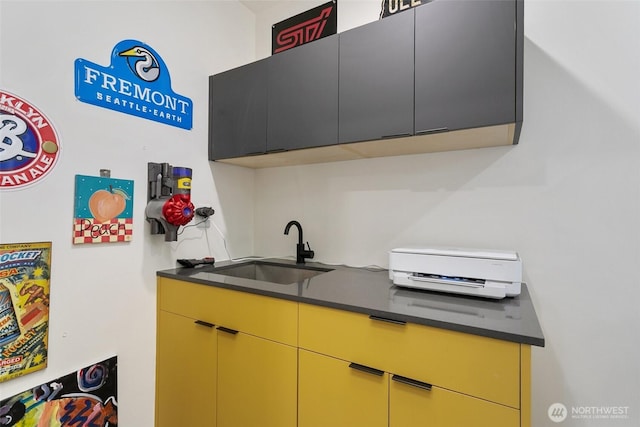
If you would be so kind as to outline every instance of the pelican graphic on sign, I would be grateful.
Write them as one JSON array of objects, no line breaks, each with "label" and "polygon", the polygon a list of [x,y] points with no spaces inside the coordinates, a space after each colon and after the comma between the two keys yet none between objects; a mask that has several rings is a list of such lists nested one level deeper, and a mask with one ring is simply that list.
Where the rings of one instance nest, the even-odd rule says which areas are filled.
[{"label": "pelican graphic on sign", "polygon": [[151,82],[155,81],[159,77],[160,71],[160,67],[158,61],[150,51],[140,45],[119,53],[119,56],[127,57],[127,61],[134,74],[144,81]]}]

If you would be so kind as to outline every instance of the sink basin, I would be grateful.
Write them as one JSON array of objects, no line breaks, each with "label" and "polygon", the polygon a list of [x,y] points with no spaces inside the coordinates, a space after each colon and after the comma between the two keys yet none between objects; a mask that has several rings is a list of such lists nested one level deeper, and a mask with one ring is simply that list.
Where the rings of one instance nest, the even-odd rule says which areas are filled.
[{"label": "sink basin", "polygon": [[333,270],[306,266],[283,264],[261,261],[256,260],[238,264],[214,268],[211,272],[222,275],[281,284],[293,284],[302,282],[305,280]]}]

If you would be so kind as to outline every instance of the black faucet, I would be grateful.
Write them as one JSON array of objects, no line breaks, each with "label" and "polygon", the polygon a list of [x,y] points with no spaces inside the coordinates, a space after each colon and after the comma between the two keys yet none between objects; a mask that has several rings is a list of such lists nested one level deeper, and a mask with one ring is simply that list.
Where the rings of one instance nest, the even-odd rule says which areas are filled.
[{"label": "black faucet", "polygon": [[288,222],[283,233],[288,236],[291,226],[296,226],[298,230],[299,236],[298,243],[296,247],[296,264],[305,264],[305,258],[314,258],[314,251],[310,249],[308,242],[307,241],[308,250],[305,250],[303,239],[303,231],[301,226],[298,221],[293,220]]}]

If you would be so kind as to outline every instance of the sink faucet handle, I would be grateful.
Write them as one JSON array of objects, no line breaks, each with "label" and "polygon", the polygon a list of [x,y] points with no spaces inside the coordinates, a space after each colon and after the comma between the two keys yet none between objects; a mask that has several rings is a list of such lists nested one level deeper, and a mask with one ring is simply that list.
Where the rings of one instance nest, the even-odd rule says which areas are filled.
[{"label": "sink faucet handle", "polygon": [[310,258],[310,259],[314,258],[315,253],[314,252],[310,247],[308,240],[306,243],[308,248],[308,250],[304,250],[304,244],[302,248],[303,249],[301,254],[299,254],[303,257],[303,261],[304,263],[304,258]]}]

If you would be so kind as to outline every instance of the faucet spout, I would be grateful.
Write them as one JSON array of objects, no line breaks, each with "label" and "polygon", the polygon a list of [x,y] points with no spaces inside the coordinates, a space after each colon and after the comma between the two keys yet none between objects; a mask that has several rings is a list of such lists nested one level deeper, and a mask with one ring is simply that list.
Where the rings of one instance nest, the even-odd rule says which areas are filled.
[{"label": "faucet spout", "polygon": [[288,222],[283,233],[288,236],[291,226],[295,226],[298,230],[298,234],[299,238],[298,240],[298,244],[303,244],[303,231],[301,226],[299,222],[294,220]]},{"label": "faucet spout", "polygon": [[302,227],[298,221],[293,220],[288,222],[283,233],[287,236],[291,227],[294,226],[298,229],[298,242],[296,246],[296,264],[305,264],[305,258],[314,258],[314,251],[310,249],[308,242],[309,249],[305,251],[303,236],[303,232]]}]

